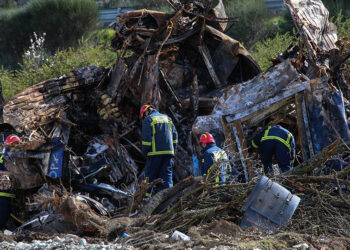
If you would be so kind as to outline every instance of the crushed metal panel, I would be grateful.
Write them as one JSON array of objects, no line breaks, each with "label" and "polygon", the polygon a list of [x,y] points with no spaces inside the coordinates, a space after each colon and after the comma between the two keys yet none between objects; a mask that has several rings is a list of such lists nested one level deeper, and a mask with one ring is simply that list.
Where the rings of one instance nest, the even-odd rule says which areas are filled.
[{"label": "crushed metal panel", "polygon": [[[225,65],[221,61],[219,65],[218,64],[217,58],[220,53],[217,51],[214,52],[214,60],[215,64],[214,66],[217,72],[223,73],[218,66],[227,68],[228,67],[227,71],[232,67],[231,74],[234,72],[235,66],[239,64],[235,62],[239,59],[241,64],[243,73],[242,74],[243,78],[240,82],[249,80],[257,75],[262,72],[258,64],[240,42],[230,37],[216,29],[208,25],[207,24],[205,28],[209,35],[220,41],[219,46],[223,47],[227,53],[225,56]],[[229,64],[229,57],[231,57],[231,61]],[[228,78],[225,79],[225,83]],[[224,73],[227,75],[227,72]]]},{"label": "crushed metal panel", "polygon": [[219,100],[212,113],[212,115],[235,115],[235,120],[255,112],[254,109],[260,110],[261,108],[257,105],[261,103],[264,107],[264,102],[272,102],[267,105],[275,103],[306,88],[305,83],[299,79],[299,74],[288,59],[280,64],[277,65],[269,71],[263,74],[261,74],[249,81],[230,87]]},{"label": "crushed metal panel", "polygon": [[211,115],[207,116],[199,116],[194,123],[192,131],[196,135],[207,131],[211,132],[215,129],[214,134],[219,134],[223,136],[222,128],[220,120],[221,116],[225,116],[228,123],[241,119],[254,113],[268,108],[272,105],[284,100],[308,88],[309,84],[301,80],[298,73],[289,60],[287,60],[277,65],[268,72],[259,75],[247,82],[229,87],[226,91],[220,98]]},{"label": "crushed metal panel", "polygon": [[326,80],[317,79],[312,82],[310,89],[306,91],[305,100],[307,113],[310,124],[310,132],[313,144],[314,150],[316,153],[320,153],[322,149],[331,144],[338,139],[340,139],[346,142],[350,140],[350,135],[347,122],[342,94],[341,92],[329,86],[327,78]]},{"label": "crushed metal panel", "polygon": [[284,0],[291,14],[295,24],[299,32],[302,36],[308,47],[310,53],[313,53],[314,57],[320,49],[324,51],[329,51],[332,49],[337,48],[335,44],[337,40],[337,32],[336,28],[334,24],[328,22],[329,15],[328,11],[320,0]]},{"label": "crushed metal panel", "polygon": [[[222,20],[227,19],[227,14],[226,14],[224,5],[222,0],[219,0],[217,5],[213,8],[212,7],[211,11],[217,20],[218,19],[219,21]],[[222,22],[218,22],[217,27],[218,25],[221,30],[221,31],[225,31],[225,30],[227,26],[227,22]]]}]

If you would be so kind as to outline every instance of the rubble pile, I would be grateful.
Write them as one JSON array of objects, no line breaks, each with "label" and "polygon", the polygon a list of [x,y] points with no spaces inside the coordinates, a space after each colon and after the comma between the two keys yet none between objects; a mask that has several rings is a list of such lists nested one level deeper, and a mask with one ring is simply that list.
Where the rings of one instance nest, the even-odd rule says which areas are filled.
[{"label": "rubble pile", "polygon": [[[0,129],[3,143],[8,134],[18,134],[23,141],[1,146],[7,151],[4,157],[8,171],[0,171],[5,189],[14,189],[16,196],[13,213],[26,222],[22,225],[7,225],[16,232],[37,231],[51,234],[68,232],[103,236],[112,241],[126,233],[134,236],[123,240],[136,247],[145,243],[166,241],[174,231],[188,232],[191,227],[217,219],[223,219],[239,224],[243,215],[242,206],[261,175],[256,157],[248,145],[257,128],[272,124],[282,124],[295,134],[298,154],[297,166],[289,172],[272,178],[301,198],[300,205],[286,230],[314,235],[327,234],[349,236],[350,228],[349,221],[350,195],[346,189],[350,186],[347,176],[350,168],[347,164],[350,137],[344,104],[350,96],[348,85],[350,71],[345,62],[350,56],[347,39],[337,39],[336,29],[328,21],[328,12],[319,0],[285,0],[301,38],[298,46],[293,46],[273,60],[274,65],[264,74],[248,52],[238,41],[223,34],[227,23],[235,20],[226,16],[222,0],[218,0],[214,7],[211,1],[167,1],[175,11],[171,14],[147,10],[137,10],[117,15],[114,25],[115,33],[112,45],[117,54],[116,63],[109,69],[92,66],[80,69],[35,85],[18,94],[3,104],[2,122]],[[141,151],[141,123],[138,109],[147,102],[171,117],[179,133],[179,146],[175,157],[174,186],[156,194],[148,201],[144,200],[146,190],[162,180],[149,184],[142,182],[145,159]],[[198,158],[198,135],[208,130],[229,153],[232,167],[240,172],[239,181],[220,186],[198,177],[194,159]]]}]

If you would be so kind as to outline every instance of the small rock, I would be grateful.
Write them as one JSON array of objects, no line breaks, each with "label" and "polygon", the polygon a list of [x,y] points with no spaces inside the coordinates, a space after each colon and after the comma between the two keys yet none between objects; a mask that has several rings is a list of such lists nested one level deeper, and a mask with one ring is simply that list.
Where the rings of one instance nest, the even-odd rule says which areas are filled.
[{"label": "small rock", "polygon": [[309,249],[309,248],[308,244],[304,243],[300,244],[299,244],[292,247],[293,250],[304,250]]},{"label": "small rock", "polygon": [[5,229],[3,233],[5,234],[3,235],[12,235],[14,234],[10,231],[6,229]]},{"label": "small rock", "polygon": [[18,250],[23,249],[27,249],[31,247],[31,245],[26,243],[20,242],[16,245],[15,249],[17,250],[18,248]]},{"label": "small rock", "polygon": [[56,242],[61,242],[62,240],[60,237],[57,236],[52,240]]},{"label": "small rock", "polygon": [[77,243],[80,239],[81,238],[77,236],[72,234],[67,234],[65,238],[66,241],[77,241]]},{"label": "small rock", "polygon": [[82,238],[80,239],[80,243],[78,243],[82,246],[85,246],[87,243],[86,239]]}]

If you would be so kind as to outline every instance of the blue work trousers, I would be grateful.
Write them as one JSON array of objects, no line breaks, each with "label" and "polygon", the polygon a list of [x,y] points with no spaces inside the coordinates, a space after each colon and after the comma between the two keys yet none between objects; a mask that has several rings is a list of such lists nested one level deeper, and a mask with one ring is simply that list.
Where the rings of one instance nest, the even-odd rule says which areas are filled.
[{"label": "blue work trousers", "polygon": [[6,197],[0,197],[0,230],[4,230],[7,222],[10,217],[11,211],[11,199]]},{"label": "blue work trousers", "polygon": [[292,168],[292,156],[290,150],[281,142],[277,140],[266,140],[262,142],[261,143],[260,147],[261,159],[264,169],[264,174],[273,173],[272,167],[272,163],[273,155],[274,155],[280,168],[282,172],[286,172]]},{"label": "blue work trousers", "polygon": [[147,179],[149,184],[150,183],[156,179],[159,178],[163,179],[164,182],[153,190],[153,194],[159,191],[173,186],[172,176],[172,172],[174,163],[174,156],[172,155],[158,155],[156,156],[151,156],[147,157],[146,168],[145,166],[145,171],[146,181]]}]

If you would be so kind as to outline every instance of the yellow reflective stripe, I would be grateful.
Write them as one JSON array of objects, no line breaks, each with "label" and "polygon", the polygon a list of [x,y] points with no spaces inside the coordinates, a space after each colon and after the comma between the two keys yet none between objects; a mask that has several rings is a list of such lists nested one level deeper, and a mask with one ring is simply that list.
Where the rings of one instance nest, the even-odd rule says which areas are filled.
[{"label": "yellow reflective stripe", "polygon": [[219,151],[214,151],[212,152],[214,156],[214,161],[216,162],[222,160],[227,159],[227,155],[225,151],[221,150],[217,150]]},{"label": "yellow reflective stripe", "polygon": [[290,144],[290,140],[292,135],[290,132],[288,135],[288,137],[286,141],[288,144],[289,145]]},{"label": "yellow reflective stripe", "polygon": [[252,140],[252,146],[257,149],[258,147],[259,149],[259,146],[255,144],[257,143],[254,142],[254,140]]},{"label": "yellow reflective stripe", "polygon": [[291,146],[283,139],[279,137],[275,136],[264,136],[261,140],[261,141],[270,140],[270,139],[273,140],[273,139],[278,140],[284,144],[289,150],[290,152],[291,150]]},{"label": "yellow reflective stripe", "polygon": [[151,197],[151,193],[146,193],[145,196],[147,197]]},{"label": "yellow reflective stripe", "polygon": [[172,150],[168,151],[164,151],[150,152],[146,155],[148,156],[157,155],[170,154],[174,154],[174,151]]},{"label": "yellow reflective stripe", "polygon": [[149,146],[153,145],[152,144],[152,142],[150,142],[142,141],[142,145]]},{"label": "yellow reflective stripe", "polygon": [[[174,152],[173,150],[169,151],[156,151],[155,135],[156,133],[155,124],[164,123],[168,123],[170,131],[171,137],[172,135],[172,121],[166,116],[153,116],[151,117],[152,121],[151,124],[153,132],[152,139],[152,151],[147,154],[147,156],[155,155],[170,154],[174,154]],[[176,140],[172,142],[175,143],[179,142]]]},{"label": "yellow reflective stripe", "polygon": [[155,134],[156,132],[154,124],[151,124],[153,132],[152,135],[152,151],[155,152],[156,151],[155,138]]},{"label": "yellow reflective stripe", "polygon": [[202,159],[202,163],[206,162],[204,161],[206,160]]},{"label": "yellow reflective stripe", "polygon": [[153,116],[151,117],[152,121],[151,126],[152,124],[161,123],[169,123],[169,120],[167,116]]},{"label": "yellow reflective stripe", "polygon": [[268,136],[269,131],[271,128],[271,126],[269,126],[267,130],[265,132],[264,137]]},{"label": "yellow reflective stripe", "polygon": [[18,218],[12,213],[10,215],[13,219],[22,224],[26,223],[24,222],[26,221],[23,221]]},{"label": "yellow reflective stripe", "polygon": [[10,193],[0,192],[0,196],[12,198],[13,198],[17,197],[15,195]]},{"label": "yellow reflective stripe", "polygon": [[178,143],[178,140],[173,140],[174,145],[175,144]]},{"label": "yellow reflective stripe", "polygon": [[218,183],[220,182],[219,176],[218,175],[215,179],[215,182]]},{"label": "yellow reflective stripe", "polygon": [[4,159],[4,155],[1,155],[0,158],[0,163],[1,165],[4,161],[3,157]]},{"label": "yellow reflective stripe", "polygon": [[150,182],[149,181],[149,177],[146,177],[145,180],[146,183]]}]

